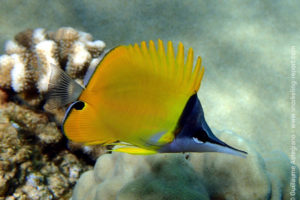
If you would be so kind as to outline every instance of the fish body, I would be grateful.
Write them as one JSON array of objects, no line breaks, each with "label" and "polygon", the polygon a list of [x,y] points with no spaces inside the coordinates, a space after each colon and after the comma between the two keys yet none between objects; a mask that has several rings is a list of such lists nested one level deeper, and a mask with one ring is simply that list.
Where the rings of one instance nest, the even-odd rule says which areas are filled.
[{"label": "fish body", "polygon": [[[54,86],[54,92],[58,88],[68,88],[67,94],[72,87],[72,98],[65,98],[64,104],[74,101],[68,108],[63,124],[63,130],[67,137],[73,141],[88,144],[117,144],[118,148],[113,150],[134,154],[144,154],[182,152],[224,152],[242,156],[246,153],[233,148],[216,138],[205,121],[202,107],[197,95],[205,69],[201,64],[201,57],[197,58],[195,66],[193,66],[193,50],[189,49],[186,61],[184,59],[184,47],[180,42],[176,56],[174,52],[172,43],[168,42],[166,52],[162,41],[158,39],[158,47],[156,48],[153,41],[149,41],[148,47],[145,41],[138,45],[118,46],[106,54],[84,88],[77,86],[76,82],[68,80],[63,83],[65,87]],[[60,76],[68,76],[61,71]]]}]

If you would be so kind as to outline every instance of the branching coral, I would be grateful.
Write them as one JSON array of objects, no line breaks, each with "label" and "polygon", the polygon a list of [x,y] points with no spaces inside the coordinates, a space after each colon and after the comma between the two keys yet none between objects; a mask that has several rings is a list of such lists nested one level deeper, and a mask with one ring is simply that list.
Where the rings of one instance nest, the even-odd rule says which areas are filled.
[{"label": "branching coral", "polygon": [[[40,28],[24,31],[16,35],[14,39],[6,42],[5,51],[7,54],[0,56],[0,95],[2,103],[11,99],[15,102],[20,102],[31,109],[39,110],[43,113],[43,105],[45,109],[45,95],[48,91],[51,72],[50,69],[51,65],[55,65],[65,71],[73,78],[82,82],[85,74],[90,65],[93,69],[100,61],[99,56],[103,51],[105,47],[105,42],[98,40],[94,41],[91,35],[87,33],[79,31],[69,27],[63,27],[54,32],[50,32]],[[48,134],[38,134],[41,139],[47,143],[51,131],[51,126],[55,128],[55,124],[47,121],[42,121],[49,116],[44,114],[40,114],[41,119],[40,124],[48,123],[48,126],[42,131],[38,131],[30,129],[29,132],[42,133],[48,132]],[[62,109],[46,110],[52,114],[56,122],[60,123],[66,110]],[[20,123],[26,124],[28,120],[24,115],[22,119],[18,118]],[[6,113],[13,113],[15,108],[13,104],[9,104],[11,110]],[[60,141],[61,135],[57,134],[53,134],[52,138],[56,137]],[[38,130],[38,125],[36,125]]]},{"label": "branching coral", "polygon": [[87,69],[91,63],[99,62],[98,58],[105,48],[105,43],[99,40],[93,41],[91,35],[87,33],[78,31],[69,27],[59,28],[56,32],[48,32],[45,30],[40,28],[33,30],[27,30],[20,33],[15,36],[15,40],[9,41],[6,43],[5,50],[6,54],[0,57],[0,89],[10,89],[19,94],[19,96],[32,106],[39,106],[43,99],[41,95],[47,92],[50,75],[50,67],[52,64],[64,69],[73,79],[83,79],[84,76]]}]

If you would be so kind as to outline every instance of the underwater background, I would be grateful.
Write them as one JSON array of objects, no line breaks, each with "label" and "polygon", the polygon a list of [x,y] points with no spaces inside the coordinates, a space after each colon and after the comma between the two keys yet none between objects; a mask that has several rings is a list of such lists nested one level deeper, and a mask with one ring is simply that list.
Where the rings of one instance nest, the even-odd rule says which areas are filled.
[{"label": "underwater background", "polygon": [[206,71],[198,94],[204,110],[208,124],[216,131],[227,131],[235,133],[253,145],[263,158],[274,151],[278,154],[285,154],[293,164],[300,167],[300,155],[294,147],[300,147],[299,120],[300,113],[299,86],[294,81],[300,82],[299,75],[298,59],[300,43],[300,1],[210,1],[176,0],[162,1],[158,0],[146,1],[97,0],[93,1],[66,0],[40,1],[0,0],[0,54],[4,54],[4,45],[6,40],[13,39],[14,35],[29,28],[44,28],[48,30],[56,30],[61,27],[71,27],[92,34],[93,38],[104,41],[107,49],[123,44],[129,44],[144,41],[161,39],[165,41],[172,40],[175,44],[182,42],[186,48],[193,47],[196,56],[201,56],[203,65]]}]

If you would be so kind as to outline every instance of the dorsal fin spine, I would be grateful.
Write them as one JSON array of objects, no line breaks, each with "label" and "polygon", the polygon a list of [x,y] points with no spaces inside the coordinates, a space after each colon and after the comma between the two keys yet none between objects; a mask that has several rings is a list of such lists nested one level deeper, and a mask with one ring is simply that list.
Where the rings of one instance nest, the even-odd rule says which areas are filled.
[{"label": "dorsal fin spine", "polygon": [[187,60],[185,65],[186,73],[184,76],[186,80],[185,81],[186,84],[189,85],[190,85],[192,76],[193,64],[193,50],[191,47],[188,52]]},{"label": "dorsal fin spine", "polygon": [[134,54],[138,54],[136,56],[136,58],[140,59],[136,61],[138,62],[136,63],[141,63],[142,59],[141,61],[142,55],[142,54],[139,46],[136,42],[133,47],[134,51]]},{"label": "dorsal fin spine", "polygon": [[197,74],[195,83],[195,87],[194,87],[196,91],[198,91],[200,87],[204,72],[204,68],[201,64],[201,57],[198,57],[196,66],[198,65],[200,69],[198,74]]},{"label": "dorsal fin spine", "polygon": [[180,80],[178,81],[181,83],[184,81],[183,78],[182,74],[184,74],[185,68],[183,67],[184,65],[184,48],[182,43],[180,42],[178,46],[178,50],[176,60],[176,62],[178,66],[178,71],[177,76]]},{"label": "dorsal fin spine", "polygon": [[192,88],[190,89],[195,90],[196,90],[197,84],[197,82],[196,82],[199,76],[201,60],[200,61],[199,56],[196,63],[196,64],[194,68],[192,78],[191,80],[193,84],[192,83]]},{"label": "dorsal fin spine", "polygon": [[142,43],[141,41],[141,46],[142,52],[144,56],[147,61],[150,60],[149,57],[150,56],[148,50],[147,45],[145,41],[143,41]]},{"label": "dorsal fin spine", "polygon": [[134,47],[132,45],[128,45],[129,53],[129,55],[130,57],[134,55]]},{"label": "dorsal fin spine", "polygon": [[174,76],[177,72],[177,66],[175,66],[175,58],[174,53],[173,46],[171,41],[168,41],[167,50],[167,58],[170,71],[170,74],[173,75],[174,73]]},{"label": "dorsal fin spine", "polygon": [[149,49],[150,55],[152,62],[155,73],[158,73],[159,71],[158,65],[159,65],[158,61],[158,57],[154,42],[151,39],[149,42]]},{"label": "dorsal fin spine", "polygon": [[161,68],[160,71],[161,69],[163,73],[167,74],[167,77],[169,77],[169,76],[168,72],[169,73],[167,69],[167,65],[165,52],[162,40],[159,39],[158,42],[158,52],[160,63]]}]

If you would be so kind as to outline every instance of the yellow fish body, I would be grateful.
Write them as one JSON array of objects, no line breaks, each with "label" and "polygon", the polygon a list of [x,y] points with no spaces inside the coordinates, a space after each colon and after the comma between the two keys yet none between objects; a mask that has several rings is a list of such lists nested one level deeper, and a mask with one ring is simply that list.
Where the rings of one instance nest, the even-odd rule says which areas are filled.
[{"label": "yellow fish body", "polygon": [[[184,46],[179,42],[177,53],[175,57],[172,43],[168,42],[166,52],[162,41],[158,39],[158,47],[156,48],[154,42],[150,41],[148,47],[145,41],[138,45],[118,46],[106,54],[98,66],[84,89],[80,87],[69,78],[62,83],[70,85],[64,88],[73,88],[72,101],[77,98],[70,106],[65,116],[63,127],[64,132],[70,140],[87,144],[117,144],[122,146],[114,150],[115,151],[137,154],[149,154],[161,152],[190,152],[215,151],[229,153],[242,156],[245,152],[233,148],[216,138],[206,124],[202,108],[197,95],[204,72],[199,56],[193,68],[193,50],[189,49],[186,61],[184,61]],[[58,83],[56,88],[61,88]],[[64,74],[60,76],[68,76]]]}]

